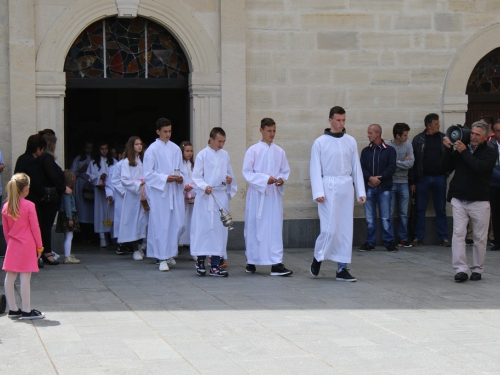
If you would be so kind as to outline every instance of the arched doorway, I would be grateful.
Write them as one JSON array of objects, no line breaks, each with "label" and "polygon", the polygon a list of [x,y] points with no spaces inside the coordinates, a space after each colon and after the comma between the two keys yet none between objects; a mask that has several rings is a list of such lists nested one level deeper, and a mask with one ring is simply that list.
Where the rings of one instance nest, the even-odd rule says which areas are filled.
[{"label": "arched doorway", "polygon": [[468,95],[468,110],[466,114],[466,124],[470,125],[485,115],[491,115],[495,120],[500,118],[500,48],[496,48],[481,59],[474,68],[471,74],[467,84],[466,94]]},{"label": "arched doorway", "polygon": [[127,19],[113,17],[97,21],[88,26],[76,39],[69,50],[65,60],[66,88],[64,128],[66,165],[69,165],[78,152],[80,144],[86,137],[95,140],[106,139],[115,144],[124,144],[130,135],[140,135],[146,143],[151,143],[156,137],[154,125],[158,117],[167,117],[174,123],[173,141],[177,143],[190,139],[189,95],[188,86],[189,64],[183,49],[169,31],[160,25],[142,17]]}]

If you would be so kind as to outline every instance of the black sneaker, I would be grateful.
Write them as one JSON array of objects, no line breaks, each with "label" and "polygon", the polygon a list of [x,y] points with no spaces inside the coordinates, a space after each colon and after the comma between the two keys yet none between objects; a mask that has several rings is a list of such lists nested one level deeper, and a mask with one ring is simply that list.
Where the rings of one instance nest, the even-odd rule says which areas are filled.
[{"label": "black sneaker", "polygon": [[468,274],[464,272],[457,272],[459,273],[455,274],[454,279],[456,282],[463,282],[468,280]]},{"label": "black sneaker", "polygon": [[30,320],[41,319],[45,318],[45,314],[37,310],[34,309],[29,312],[22,312],[22,317],[21,315],[20,320]]},{"label": "black sneaker", "polygon": [[13,319],[17,319],[21,317],[22,316],[22,312],[20,308],[16,311],[9,310],[8,314],[8,318]]},{"label": "black sneaker", "polygon": [[481,280],[481,276],[482,277],[480,273],[474,272],[473,272],[470,277],[470,280],[473,281],[477,281]]},{"label": "black sneaker", "polygon": [[320,270],[321,264],[323,262],[318,262],[313,256],[313,260],[310,267],[310,274],[313,276],[318,276]]},{"label": "black sneaker", "polygon": [[466,246],[472,246],[474,245],[474,241],[471,239],[466,239]]},{"label": "black sneaker", "polygon": [[362,252],[366,251],[370,251],[375,249],[375,247],[367,243],[363,244],[360,248],[359,246],[358,251]]},{"label": "black sneaker", "polygon": [[357,279],[351,275],[350,274],[346,268],[342,268],[341,271],[336,273],[336,280],[340,281],[353,282],[357,281]]},{"label": "black sneaker", "polygon": [[272,264],[270,276],[288,276],[293,274],[293,271],[286,269],[284,265],[281,263],[273,265]]},{"label": "black sneaker", "polygon": [[246,267],[246,273],[255,273],[256,271],[256,266],[252,264],[247,264]]},{"label": "black sneaker", "polygon": [[491,251],[500,251],[500,247],[499,245],[495,245],[491,247],[490,250]]},{"label": "black sneaker", "polygon": [[5,295],[1,294],[0,297],[0,314],[3,314],[6,310],[7,305],[6,303],[6,299]]},{"label": "black sneaker", "polygon": [[228,272],[224,270],[222,270],[220,266],[210,267],[210,276],[227,277],[228,277]]},{"label": "black sneaker", "polygon": [[395,246],[393,242],[391,242],[387,244],[386,249],[390,252],[394,253],[398,252],[398,250],[396,246]]},{"label": "black sneaker", "polygon": [[157,257],[155,260],[155,265],[159,265],[160,263],[160,261]]},{"label": "black sneaker", "polygon": [[206,270],[204,260],[198,260],[195,264],[196,271],[197,275],[201,276],[205,276],[206,274]]},{"label": "black sneaker", "polygon": [[400,241],[398,244],[398,246],[407,248],[411,248],[412,246],[412,244],[408,241]]},{"label": "black sneaker", "polygon": [[125,255],[127,252],[127,250],[125,246],[121,244],[120,243],[117,247],[116,254],[119,255]]}]

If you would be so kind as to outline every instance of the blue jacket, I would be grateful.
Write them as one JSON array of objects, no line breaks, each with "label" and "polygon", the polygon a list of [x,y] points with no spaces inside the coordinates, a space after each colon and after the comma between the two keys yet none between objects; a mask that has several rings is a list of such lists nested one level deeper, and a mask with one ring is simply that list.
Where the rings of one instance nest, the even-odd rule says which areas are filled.
[{"label": "blue jacket", "polygon": [[[500,187],[500,166],[498,156],[496,162],[496,163],[494,168],[492,174],[490,181],[490,186],[499,187]],[[488,143],[488,145],[496,150],[498,150],[498,148],[496,138],[492,138]]]},{"label": "blue jacket", "polygon": [[64,193],[62,199],[60,209],[59,211],[65,213],[68,220],[72,220],[72,212],[76,212],[76,207],[75,198],[73,194],[68,194]]},{"label": "blue jacket", "polygon": [[[379,167],[379,175],[382,176],[380,186],[382,191],[392,190],[393,182],[392,177],[396,170],[396,162],[397,154],[395,149],[387,144],[382,140],[378,163]],[[373,159],[375,147],[371,142],[370,145],[364,148],[361,153],[360,161],[366,188],[368,188],[368,181],[371,176],[373,176]]]}]

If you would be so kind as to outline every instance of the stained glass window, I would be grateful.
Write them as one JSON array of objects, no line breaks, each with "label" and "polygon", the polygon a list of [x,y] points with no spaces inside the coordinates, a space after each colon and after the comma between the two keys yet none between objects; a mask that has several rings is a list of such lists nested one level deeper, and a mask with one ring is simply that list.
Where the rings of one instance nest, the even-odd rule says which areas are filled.
[{"label": "stained glass window", "polygon": [[473,70],[467,85],[466,94],[498,93],[500,93],[500,48],[497,48],[482,58]]},{"label": "stained glass window", "polygon": [[141,17],[131,19],[110,18],[93,23],[82,32],[75,41],[69,51],[65,63],[66,78],[148,78],[187,79],[189,71],[187,59],[181,47],[172,35],[163,27],[158,24]]}]

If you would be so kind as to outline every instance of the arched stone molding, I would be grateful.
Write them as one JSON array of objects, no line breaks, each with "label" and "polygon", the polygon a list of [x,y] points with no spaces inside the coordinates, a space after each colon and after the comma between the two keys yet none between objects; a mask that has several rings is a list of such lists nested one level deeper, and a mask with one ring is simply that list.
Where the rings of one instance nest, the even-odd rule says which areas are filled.
[{"label": "arched stone molding", "polygon": [[454,123],[463,124],[465,121],[465,116],[468,106],[468,97],[465,93],[468,80],[472,71],[477,63],[488,53],[494,49],[500,47],[500,24],[494,24],[483,29],[470,37],[456,53],[446,77],[443,93],[443,120],[442,124],[446,127]]},{"label": "arched stone molding", "polygon": [[[191,134],[193,143],[203,148],[206,143],[207,129],[221,124],[221,90],[220,57],[214,44],[202,25],[179,1],[167,0],[160,2],[149,0],[141,0],[138,9],[138,15],[152,20],[164,26],[175,36],[189,58],[190,71],[189,86],[192,113],[191,120]],[[36,60],[36,91],[37,129],[52,128],[59,134],[64,134],[64,99],[66,86],[65,82],[64,67],[65,58],[73,42],[86,27],[97,20],[118,15],[116,0],[81,0],[72,4],[57,18],[40,43]],[[58,157],[62,162],[64,147],[61,135],[57,151]]]}]

